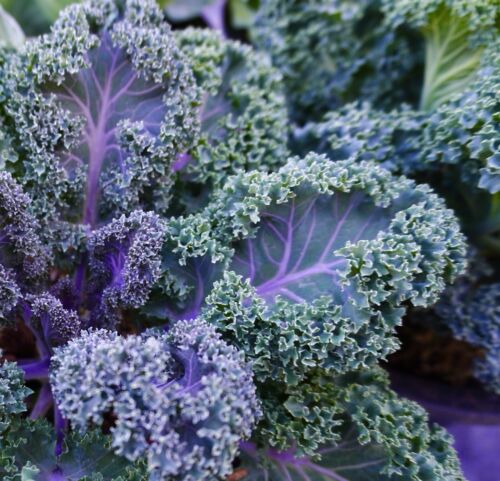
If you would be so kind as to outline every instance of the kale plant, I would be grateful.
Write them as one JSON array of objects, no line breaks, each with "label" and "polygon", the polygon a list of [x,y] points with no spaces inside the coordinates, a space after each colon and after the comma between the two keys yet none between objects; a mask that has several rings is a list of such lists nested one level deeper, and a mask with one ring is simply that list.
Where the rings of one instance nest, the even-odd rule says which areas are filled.
[{"label": "kale plant", "polygon": [[[256,28],[258,44],[269,48],[272,56],[214,30],[189,27],[172,31],[166,13],[152,0],[89,0],[65,8],[48,33],[17,45],[5,43],[1,46],[0,76],[0,342],[4,360],[0,366],[0,474],[4,480],[67,481],[365,480],[458,481],[464,480],[450,435],[429,420],[424,408],[394,393],[381,363],[400,348],[397,330],[408,310],[430,308],[465,269],[467,247],[456,213],[416,173],[443,162],[423,162],[420,129],[428,129],[433,115],[448,115],[433,104],[449,108],[456,98],[435,79],[426,88],[425,110],[375,110],[367,103],[356,111],[354,99],[392,108],[415,96],[407,82],[424,58],[410,48],[423,19],[413,17],[405,1],[397,2],[399,14],[385,2],[310,2],[264,2]],[[453,87],[474,89],[489,56],[478,46],[470,65]],[[396,124],[409,134],[398,143],[392,139]],[[277,16],[280,20],[272,36],[264,33]],[[322,64],[310,60],[325,47]],[[373,140],[367,132],[372,128],[383,133]],[[483,125],[473,135],[488,135]],[[494,343],[486,333],[481,342]]]},{"label": "kale plant", "polygon": [[[397,174],[401,173],[432,185],[455,211],[469,240],[492,265],[493,273],[476,273],[473,279],[461,279],[456,293],[446,296],[468,305],[442,311],[449,329],[456,337],[484,350],[484,360],[477,360],[477,377],[490,389],[498,391],[498,349],[495,338],[498,327],[497,297],[498,261],[500,254],[499,84],[500,80],[498,2],[489,0],[471,2],[458,0],[387,0],[368,2],[302,2],[274,0],[265,3],[254,31],[257,46],[270,50],[275,65],[282,70],[292,115],[296,123],[290,143],[292,152],[303,155],[311,150],[328,155],[334,161],[354,157],[358,163],[370,160]],[[369,24],[364,17],[367,7],[378,11],[367,19],[378,18],[375,28],[368,29]],[[395,58],[379,48],[381,44],[386,49],[392,45],[400,49]],[[358,59],[363,72],[344,69],[353,66],[352,54]],[[312,49],[325,61],[319,62],[307,53]],[[412,51],[405,51],[413,37]],[[310,90],[306,78],[316,86]],[[311,49],[298,47],[308,42]]]}]

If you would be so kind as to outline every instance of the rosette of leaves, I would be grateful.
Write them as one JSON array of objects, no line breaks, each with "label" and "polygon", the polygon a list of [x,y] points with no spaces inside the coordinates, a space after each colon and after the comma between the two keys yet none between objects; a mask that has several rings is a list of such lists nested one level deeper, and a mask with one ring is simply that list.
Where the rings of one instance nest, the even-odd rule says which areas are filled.
[{"label": "rosette of leaves", "polygon": [[[261,398],[265,398],[269,392],[281,392],[308,385],[310,375],[318,369],[331,374],[339,374],[373,364],[398,348],[394,329],[401,321],[407,302],[422,306],[434,303],[438,295],[463,267],[464,243],[455,217],[429,188],[392,175],[374,163],[332,162],[326,157],[312,154],[303,159],[292,159],[276,173],[241,173],[229,179],[202,213],[172,220],[167,225],[167,251],[177,256],[164,257],[162,276],[143,312],[153,318],[169,321],[202,317],[216,326],[226,340],[245,352],[252,363]],[[286,442],[294,442],[299,449],[313,450],[336,430],[328,410],[298,418],[294,427],[285,419],[274,419],[273,414],[283,402],[278,394],[264,410],[264,416],[276,432],[288,430]],[[291,409],[302,410],[301,402]]]},{"label": "rosette of leaves", "polygon": [[252,29],[253,42],[260,48],[271,55],[274,64],[284,75],[291,118],[300,124],[319,119],[327,112],[335,109],[344,103],[358,99],[367,100],[385,108],[393,107],[404,101],[413,102],[417,96],[413,88],[422,60],[419,50],[414,47],[420,42],[404,25],[389,30],[384,23],[385,15],[381,8],[381,2],[370,0],[354,2],[346,0],[333,1],[317,0],[306,2],[295,0],[268,0],[263,2],[257,14],[255,24]]},{"label": "rosette of leaves", "polygon": [[[138,463],[137,467],[112,454],[110,440],[97,431],[85,435],[67,434],[67,422],[60,411],[65,402],[53,403],[53,388],[49,383],[50,366],[57,362],[54,352],[79,338],[83,328],[105,325],[116,330],[128,310],[133,311],[145,301],[160,272],[160,250],[163,242],[164,224],[156,214],[136,211],[129,216],[123,216],[92,232],[89,236],[87,259],[67,275],[50,273],[51,259],[37,234],[40,227],[29,211],[29,200],[7,172],[0,179],[0,208],[2,212],[2,250],[1,254],[3,310],[2,315],[2,343],[11,336],[26,336],[33,341],[34,358],[17,357],[25,381],[40,383],[30,411],[30,421],[18,422],[10,417],[4,422],[8,433],[2,442],[0,472],[6,479],[65,480],[144,479],[145,473],[141,454],[132,459]],[[177,326],[179,352],[172,345],[169,353],[178,360],[169,373],[178,380],[177,400],[184,403],[184,416],[190,415],[193,422],[200,417],[204,419],[201,406],[206,409],[208,396],[213,396],[214,407],[207,425],[200,428],[204,440],[214,438],[214,449],[206,452],[195,446],[188,464],[200,466],[203,458],[206,472],[229,469],[240,437],[250,435],[253,416],[258,416],[259,408],[254,393],[250,371],[238,366],[241,355],[218,339],[209,327],[201,324],[197,331],[190,322],[189,329]],[[212,356],[211,365],[204,370],[186,350],[200,340],[209,343],[203,359]],[[156,420],[158,440],[154,456],[161,457],[166,427],[159,415]],[[178,426],[178,411],[170,412],[170,422],[180,437],[190,431],[192,425]],[[198,393],[197,405],[189,404],[194,399],[187,395],[184,384],[189,382],[191,393]],[[229,372],[211,377],[212,367],[220,362],[219,373],[225,365]],[[104,334],[96,336],[95,341],[104,348],[109,348]],[[52,407],[54,426],[40,419],[46,416]],[[143,411],[146,422],[154,413],[153,405]],[[147,348],[142,340],[131,338],[130,343],[137,342],[139,351]],[[11,404],[17,399],[4,396],[0,385],[0,397]],[[204,389],[199,388],[209,377],[213,382]],[[91,372],[97,368],[91,364],[87,373],[93,379]],[[217,442],[221,433],[227,434],[223,442]],[[152,349],[159,362],[166,360]],[[157,345],[158,349],[166,349],[165,341]],[[192,338],[181,337],[187,329]],[[108,331],[103,331],[113,338],[118,335]],[[176,449],[184,449],[180,439]],[[226,433],[231,424],[235,430]],[[161,480],[165,474],[156,474]],[[140,382],[134,378],[129,382]]]},{"label": "rosette of leaves", "polygon": [[62,412],[76,428],[86,431],[90,422],[100,427],[107,414],[112,416],[111,444],[115,452],[132,461],[147,458],[149,480],[209,480],[222,478],[232,472],[232,462],[237,452],[239,440],[249,437],[260,410],[253,386],[251,368],[244,363],[242,354],[222,341],[213,328],[203,322],[178,322],[168,333],[146,332],[139,336],[121,337],[114,333],[102,330],[86,332],[59,350],[54,357],[51,378],[55,396]]}]

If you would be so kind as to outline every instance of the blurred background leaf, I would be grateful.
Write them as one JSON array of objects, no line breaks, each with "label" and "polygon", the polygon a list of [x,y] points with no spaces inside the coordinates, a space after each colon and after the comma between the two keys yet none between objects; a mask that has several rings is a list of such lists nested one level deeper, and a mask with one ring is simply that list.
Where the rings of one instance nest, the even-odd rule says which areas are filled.
[{"label": "blurred background leaf", "polygon": [[254,16],[259,6],[259,0],[158,0],[160,6],[165,8],[166,13],[173,22],[186,22],[198,18],[202,18],[210,24],[211,13],[218,11],[225,18],[220,19],[225,26],[225,30],[235,29],[239,30],[248,28],[252,24]]},{"label": "blurred background leaf", "polygon": [[202,11],[206,8],[211,6],[217,2],[217,0],[158,0],[159,5],[165,8],[168,16],[175,21],[186,21],[201,15]]},{"label": "blurred background leaf", "polygon": [[22,46],[25,40],[25,36],[22,29],[14,18],[0,6],[0,45],[5,45],[10,48],[18,49]]},{"label": "blurred background leaf", "polygon": [[0,4],[19,22],[28,36],[36,35],[47,32],[53,22],[57,17],[60,10],[71,3],[77,3],[77,0],[0,0]]},{"label": "blurred background leaf", "polygon": [[[251,25],[255,14],[259,6],[259,0],[157,0],[160,7],[165,8],[167,15],[173,23],[180,22],[184,23],[199,19],[204,20],[204,23],[210,24],[215,15],[220,17],[219,22],[215,21],[215,25],[210,26],[223,30],[245,30]],[[79,2],[81,0],[0,0],[0,5],[16,19],[28,36],[33,36],[48,32],[51,25],[57,17],[60,10],[70,4]],[[221,23],[221,28],[216,24]]]},{"label": "blurred background leaf", "polygon": [[232,26],[239,29],[245,29],[249,27],[253,22],[255,14],[259,7],[259,0],[229,0],[230,17],[231,17]]}]

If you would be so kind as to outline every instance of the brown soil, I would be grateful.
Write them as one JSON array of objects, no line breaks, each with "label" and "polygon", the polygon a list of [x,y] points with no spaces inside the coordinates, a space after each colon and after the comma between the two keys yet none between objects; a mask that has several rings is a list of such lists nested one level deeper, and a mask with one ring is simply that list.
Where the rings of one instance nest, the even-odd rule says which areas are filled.
[{"label": "brown soil", "polygon": [[401,349],[389,357],[389,366],[415,374],[436,378],[454,385],[464,385],[474,381],[473,372],[474,361],[483,356],[482,350],[465,342],[454,339],[452,336],[421,325],[417,326],[415,322],[410,321],[398,329],[398,336],[402,343]]}]

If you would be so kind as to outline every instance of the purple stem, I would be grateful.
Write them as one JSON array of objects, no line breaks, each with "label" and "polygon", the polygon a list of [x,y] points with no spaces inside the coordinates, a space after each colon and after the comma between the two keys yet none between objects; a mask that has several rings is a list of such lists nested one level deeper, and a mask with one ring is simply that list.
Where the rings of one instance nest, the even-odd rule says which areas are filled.
[{"label": "purple stem", "polygon": [[85,276],[87,268],[88,259],[88,255],[84,254],[83,258],[79,266],[77,267],[74,279],[75,292],[78,293],[81,303],[83,300],[83,295],[85,284]]},{"label": "purple stem", "polygon": [[36,402],[32,410],[30,415],[30,419],[34,420],[39,418],[45,416],[48,411],[53,403],[53,398],[50,385],[48,382],[44,382],[40,391]]},{"label": "purple stem", "polygon": [[264,296],[289,283],[296,282],[305,277],[323,274],[332,274],[331,268],[344,264],[345,260],[341,259],[337,259],[328,264],[317,264],[298,272],[288,274],[281,276],[276,276],[257,287],[257,293],[262,296]]},{"label": "purple stem", "polygon": [[184,169],[187,165],[191,162],[192,158],[189,154],[185,153],[182,153],[177,155],[176,161],[172,164],[172,168],[173,172],[177,172]]},{"label": "purple stem", "polygon": [[67,478],[60,469],[61,468],[56,468],[53,472],[48,474],[47,480],[50,481],[67,481]]},{"label": "purple stem", "polygon": [[38,352],[41,358],[50,358],[50,349],[45,340],[41,337],[37,331],[31,324],[32,313],[31,309],[27,303],[23,302],[21,307],[22,311],[22,319],[25,325],[32,333],[35,338]]},{"label": "purple stem", "polygon": [[34,380],[47,379],[48,377],[50,357],[45,357],[37,361],[27,360],[22,360],[18,361],[18,364],[24,372],[25,380]]},{"label": "purple stem", "polygon": [[185,312],[180,313],[182,314],[175,315],[176,320],[193,320],[197,318],[200,315],[201,311],[201,307],[197,306],[196,306],[191,309]]},{"label": "purple stem", "polygon": [[[348,479],[340,475],[332,469],[325,468],[312,462],[306,457],[295,457],[295,447],[284,451],[279,451],[271,448],[266,450],[266,456],[280,466],[281,470],[285,475],[287,480],[291,480],[289,473],[289,468],[286,466],[291,466],[295,471],[299,472],[304,480],[308,481],[313,480],[307,474],[303,468],[307,468],[316,473],[320,474],[325,480],[329,479],[337,481],[348,481]],[[257,458],[257,449],[254,443],[248,442],[240,442],[240,449],[253,458]],[[364,464],[360,464],[359,467],[368,466],[372,466],[374,462],[369,462]],[[334,469],[349,469],[359,466],[346,466]],[[380,459],[375,462],[380,463]]]},{"label": "purple stem", "polygon": [[239,450],[243,451],[252,456],[255,456],[257,453],[257,449],[256,444],[250,441],[240,441],[239,446]]},{"label": "purple stem", "polygon": [[99,192],[99,180],[106,151],[106,139],[108,115],[114,100],[112,97],[112,80],[116,69],[117,53],[115,52],[111,61],[111,64],[105,84],[103,87],[100,102],[100,109],[98,117],[94,123],[89,122],[87,126],[89,138],[89,164],[84,211],[83,223],[95,226],[97,219],[97,207]]},{"label": "purple stem", "polygon": [[67,421],[63,417],[56,403],[54,403],[54,419],[56,435],[56,439],[55,454],[57,457],[61,455],[63,450],[63,445],[65,433],[67,426]]}]

